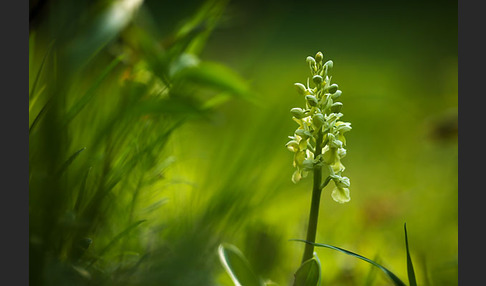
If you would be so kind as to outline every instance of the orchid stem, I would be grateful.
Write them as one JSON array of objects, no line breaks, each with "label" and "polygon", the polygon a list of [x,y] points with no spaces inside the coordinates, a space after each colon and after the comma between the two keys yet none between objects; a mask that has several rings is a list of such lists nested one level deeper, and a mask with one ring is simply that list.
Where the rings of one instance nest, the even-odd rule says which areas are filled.
[{"label": "orchid stem", "polygon": [[[315,243],[319,211],[320,200],[322,189],[321,185],[322,177],[322,165],[315,165],[314,168],[313,184],[313,188],[311,204],[306,240],[309,242]],[[314,245],[306,243],[302,261],[302,263],[312,258],[314,250]],[[322,151],[322,145],[323,135],[322,129],[318,131],[318,136],[316,142],[316,152],[314,156],[316,157],[320,155]],[[328,184],[329,178],[325,180]]]}]

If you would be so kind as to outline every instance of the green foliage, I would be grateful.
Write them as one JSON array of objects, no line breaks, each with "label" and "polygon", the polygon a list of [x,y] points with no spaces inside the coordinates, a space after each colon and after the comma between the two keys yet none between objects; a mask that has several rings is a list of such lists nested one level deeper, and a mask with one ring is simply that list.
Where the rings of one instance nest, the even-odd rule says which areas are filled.
[{"label": "green foliage", "polygon": [[[372,260],[360,255],[350,251],[334,246],[328,244],[316,243],[298,239],[293,239],[293,241],[297,241],[304,242],[307,244],[311,244],[318,247],[323,247],[335,250],[346,254],[367,262],[375,266],[381,270],[392,280],[395,285],[401,286],[405,285],[396,275],[386,268],[378,263]],[[416,286],[417,284],[414,270],[413,265],[410,254],[408,243],[408,238],[407,233],[406,224],[404,224],[405,238],[406,249],[407,263],[407,270],[409,281],[409,286]],[[301,268],[305,265],[303,264]]]},{"label": "green foliage", "polygon": [[248,261],[241,252],[238,248],[233,245],[229,244],[223,244],[219,246],[218,251],[220,260],[226,271],[231,278],[235,285],[261,286],[264,285],[260,278],[257,277],[251,267]]},{"label": "green foliage", "polygon": [[407,261],[407,271],[408,275],[409,283],[410,286],[416,286],[417,284],[415,276],[415,273],[411,257],[409,249],[408,238],[406,226],[406,224],[404,224],[405,240],[406,247]]},{"label": "green foliage", "polygon": [[[30,194],[29,210],[30,220],[30,280],[33,285],[129,285],[138,284],[149,285],[166,280],[170,283],[170,277],[158,277],[150,281],[144,281],[150,264],[155,265],[150,253],[164,247],[161,243],[153,245],[140,238],[153,235],[153,227],[161,227],[161,222],[145,219],[159,213],[165,199],[149,189],[164,180],[164,174],[172,159],[167,144],[176,130],[192,119],[204,120],[218,105],[216,98],[250,97],[250,89],[242,78],[223,65],[200,60],[194,52],[202,48],[210,30],[198,31],[187,34],[175,30],[177,36],[168,46],[161,46],[157,37],[149,32],[138,35],[130,31],[140,29],[151,32],[151,27],[136,18],[141,1],[114,1],[113,3],[84,9],[83,4],[76,2],[69,4],[51,3],[53,11],[72,13],[72,24],[51,31],[45,23],[40,22],[37,33],[31,32],[29,49],[32,70],[37,64],[33,59],[39,54],[44,54],[36,72],[32,71],[29,105],[30,126],[29,130]],[[204,21],[216,22],[226,3],[209,1],[189,20],[194,26]],[[176,75],[170,72],[189,52],[195,61],[193,65],[178,64]],[[84,27],[78,14],[93,21]],[[50,37],[58,38],[46,47],[42,40]],[[61,25],[65,24],[61,18],[51,18]],[[205,280],[211,280],[211,274],[207,272]],[[218,72],[224,72],[226,76],[220,77]],[[158,263],[168,258],[158,258]]]},{"label": "green foliage", "polygon": [[295,273],[295,277],[294,286],[321,286],[321,265],[319,260],[316,254],[314,252],[314,257],[304,262]]}]

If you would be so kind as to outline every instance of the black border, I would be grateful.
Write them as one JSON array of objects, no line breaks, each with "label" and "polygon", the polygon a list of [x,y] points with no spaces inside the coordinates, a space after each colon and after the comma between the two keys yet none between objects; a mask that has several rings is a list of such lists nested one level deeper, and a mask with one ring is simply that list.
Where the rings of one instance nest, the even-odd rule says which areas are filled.
[{"label": "black border", "polygon": [[483,125],[486,121],[481,117],[485,112],[485,104],[482,98],[486,96],[484,85],[486,74],[483,69],[486,64],[484,55],[486,48],[484,41],[484,10],[478,5],[469,5],[473,2],[458,1],[458,54],[459,61],[458,70],[459,92],[459,160],[458,164],[459,176],[459,280],[462,285],[478,285],[485,282],[477,282],[484,280],[483,276],[485,271],[483,258],[485,254],[484,245],[486,238],[483,230],[486,216],[484,212],[486,209],[485,202],[482,198],[485,187],[480,183],[485,169],[483,161],[485,142],[482,135],[485,129]]},{"label": "black border", "polygon": [[3,167],[1,188],[2,196],[1,217],[2,257],[3,263],[0,284],[5,285],[29,285],[28,262],[28,223],[29,219],[28,212],[28,180],[29,176],[28,169],[28,127],[29,121],[28,116],[28,45],[29,25],[28,14],[29,4],[25,1],[11,1],[3,7],[0,24],[2,40],[1,46],[2,50],[1,56],[2,60],[1,76],[2,80],[2,109],[0,121],[2,125],[2,163]]}]

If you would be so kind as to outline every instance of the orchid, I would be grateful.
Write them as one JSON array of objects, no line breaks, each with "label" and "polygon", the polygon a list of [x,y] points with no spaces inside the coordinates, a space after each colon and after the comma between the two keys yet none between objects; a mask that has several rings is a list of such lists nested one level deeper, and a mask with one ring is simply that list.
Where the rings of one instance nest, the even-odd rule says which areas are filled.
[{"label": "orchid", "polygon": [[[291,140],[285,145],[294,154],[293,165],[296,169],[292,175],[292,182],[297,183],[308,176],[308,172],[313,171],[316,166],[321,167],[326,166],[329,171],[329,176],[334,182],[336,186],[331,195],[336,202],[343,203],[350,201],[349,188],[349,179],[341,176],[345,168],[341,161],[347,154],[345,133],[351,130],[351,123],[339,120],[344,115],[340,112],[343,106],[342,102],[335,101],[343,94],[336,83],[331,84],[330,70],[334,67],[331,59],[324,63],[322,53],[318,52],[315,57],[307,57],[314,87],[309,86],[310,79],[307,80],[307,85],[300,83],[294,83],[298,93],[305,98],[305,106],[292,108],[290,112],[294,121],[299,125],[292,136],[288,136]],[[343,178],[346,178],[346,184],[342,183]]]}]

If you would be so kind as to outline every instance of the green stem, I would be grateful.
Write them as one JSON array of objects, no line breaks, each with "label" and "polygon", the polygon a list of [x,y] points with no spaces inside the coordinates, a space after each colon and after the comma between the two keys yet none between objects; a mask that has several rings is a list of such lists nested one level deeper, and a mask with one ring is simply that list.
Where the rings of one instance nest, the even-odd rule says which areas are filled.
[{"label": "green stem", "polygon": [[[322,189],[321,185],[322,177],[322,167],[319,165],[314,166],[313,187],[312,197],[309,218],[306,241],[310,242],[315,243],[319,211],[320,199]],[[314,250],[314,245],[310,244],[305,244],[305,248],[302,263],[312,258]],[[316,147],[315,158],[321,154],[322,150],[322,143],[323,135],[322,130],[320,130],[316,141]]]}]

